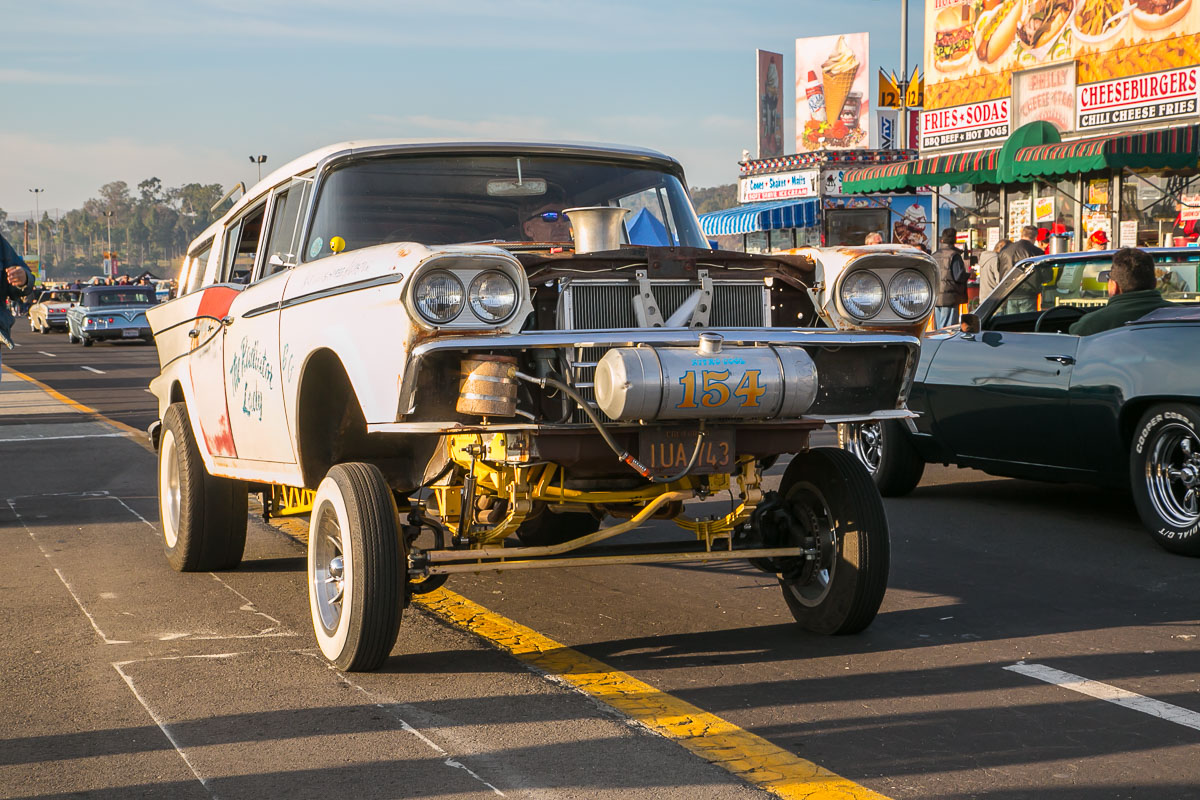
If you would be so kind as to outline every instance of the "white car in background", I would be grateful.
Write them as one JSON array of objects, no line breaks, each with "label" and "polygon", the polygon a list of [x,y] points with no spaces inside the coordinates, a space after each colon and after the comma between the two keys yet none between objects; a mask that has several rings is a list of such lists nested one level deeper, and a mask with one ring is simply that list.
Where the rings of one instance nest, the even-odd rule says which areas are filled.
[{"label": "white car in background", "polygon": [[[533,143],[367,142],[329,146],[294,161],[261,181],[192,244],[179,279],[179,298],[149,310],[162,372],[151,383],[162,419],[150,431],[159,451],[159,491],[166,557],[179,570],[233,569],[244,551],[248,491],[263,491],[269,513],[273,487],[315,490],[310,516],[308,586],[314,630],[323,655],[342,670],[374,669],[388,656],[410,595],[435,589],[452,573],[599,564],[747,559],[778,577],[786,603],[801,626],[825,633],[854,633],[871,623],[886,589],[889,541],[881,500],[862,464],[840,449],[809,449],[809,433],[829,423],[903,417],[922,330],[931,311],[933,263],[918,251],[886,247],[759,255],[711,251],[701,231],[676,160],[646,149]],[[652,517],[676,521],[682,537],[668,544],[616,539]],[[782,454],[793,456],[778,493],[762,490],[762,472]],[[697,514],[689,502],[727,493],[733,501],[724,512]]]}]

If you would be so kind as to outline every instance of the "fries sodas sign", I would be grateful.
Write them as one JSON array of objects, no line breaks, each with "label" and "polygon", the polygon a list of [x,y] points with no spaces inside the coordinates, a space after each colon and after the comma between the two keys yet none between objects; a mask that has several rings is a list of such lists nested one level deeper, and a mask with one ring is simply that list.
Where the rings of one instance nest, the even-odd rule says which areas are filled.
[{"label": "fries sodas sign", "polygon": [[1002,98],[997,100],[923,112],[921,116],[921,148],[926,149],[983,144],[1005,139],[1010,134],[1010,98]]}]

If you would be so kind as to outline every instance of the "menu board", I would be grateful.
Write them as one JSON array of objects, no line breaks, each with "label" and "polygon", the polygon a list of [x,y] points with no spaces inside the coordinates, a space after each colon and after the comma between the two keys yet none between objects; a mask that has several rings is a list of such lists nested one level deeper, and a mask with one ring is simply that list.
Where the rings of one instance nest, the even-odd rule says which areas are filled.
[{"label": "menu board", "polygon": [[[1116,127],[1195,113],[1196,85],[1186,96],[1194,105],[1164,106],[1180,100],[1180,79],[1160,78],[1150,83],[1120,84],[1123,79],[1169,73],[1200,65],[1200,3],[1196,0],[1159,0],[1155,3],[1126,0],[927,0],[925,18],[925,115],[937,110],[971,106],[1010,97],[1014,73],[1058,63],[1074,64],[1079,104],[1076,119],[1084,122],[1082,129]],[[1102,97],[1115,104],[1103,110],[1117,112],[1104,116],[1081,106]],[[1047,92],[1061,89],[1066,83],[1052,74],[1045,79]],[[1128,115],[1122,109],[1154,104],[1157,111]],[[1017,112],[1041,109],[1036,100]],[[1144,12],[1140,6],[1152,6],[1163,13]],[[1119,83],[1111,88],[1102,84]]]}]

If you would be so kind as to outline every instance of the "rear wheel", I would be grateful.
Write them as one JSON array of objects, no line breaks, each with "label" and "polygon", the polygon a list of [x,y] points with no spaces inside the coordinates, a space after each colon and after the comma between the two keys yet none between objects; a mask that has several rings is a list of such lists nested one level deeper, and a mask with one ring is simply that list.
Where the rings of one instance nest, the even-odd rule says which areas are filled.
[{"label": "rear wheel", "polygon": [[91,338],[85,335],[81,335],[81,341],[85,347],[91,347],[94,343],[94,339]]},{"label": "rear wheel", "polygon": [[1167,550],[1183,555],[1200,556],[1200,409],[1185,404],[1161,404],[1151,408],[1144,414],[1135,430],[1130,456],[1131,491],[1139,515],[1158,543]]},{"label": "rear wheel", "polygon": [[891,497],[907,495],[919,484],[926,464],[910,441],[902,423],[896,420],[881,420],[876,422],[838,425],[839,446],[856,456],[866,467],[882,496]]},{"label": "rear wheel", "polygon": [[166,557],[172,568],[182,572],[223,570],[235,568],[240,562],[244,551],[247,522],[247,488],[245,482],[212,476],[206,471],[191,428],[184,403],[175,403],[168,407],[163,419],[159,452],[158,479],[160,510]]},{"label": "rear wheel", "polygon": [[366,671],[376,669],[385,661],[395,643],[406,600],[406,555],[397,524],[397,511],[391,490],[377,466],[364,463],[346,463],[333,466],[318,487],[311,514],[308,553],[308,591],[315,635],[323,655],[338,668],[347,671]]},{"label": "rear wheel", "polygon": [[802,627],[820,634],[849,634],[863,631],[874,619],[886,591],[890,554],[888,526],[880,495],[865,467],[851,454],[838,449],[820,448],[795,456],[782,477],[776,508],[767,515],[775,544],[794,544],[805,548],[812,557],[773,559],[785,600],[794,618]]}]

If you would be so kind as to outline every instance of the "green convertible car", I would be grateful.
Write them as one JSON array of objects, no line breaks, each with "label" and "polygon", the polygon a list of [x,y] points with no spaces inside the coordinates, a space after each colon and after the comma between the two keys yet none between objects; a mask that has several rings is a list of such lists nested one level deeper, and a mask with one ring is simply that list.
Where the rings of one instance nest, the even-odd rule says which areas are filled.
[{"label": "green convertible car", "polygon": [[1177,553],[1200,557],[1200,298],[1197,279],[1200,251],[1193,248],[1148,249],[1155,261],[1160,290],[1176,307],[1160,309],[1122,327],[1085,337],[1067,334],[1070,324],[1107,301],[1107,273],[1115,250],[1043,256],[1019,263],[957,330],[942,330],[925,335],[908,405],[916,418],[840,426],[839,442],[864,460],[884,496],[906,495],[918,485],[926,463],[953,464],[1007,477],[1128,487],[1144,524],[1163,547]]}]

